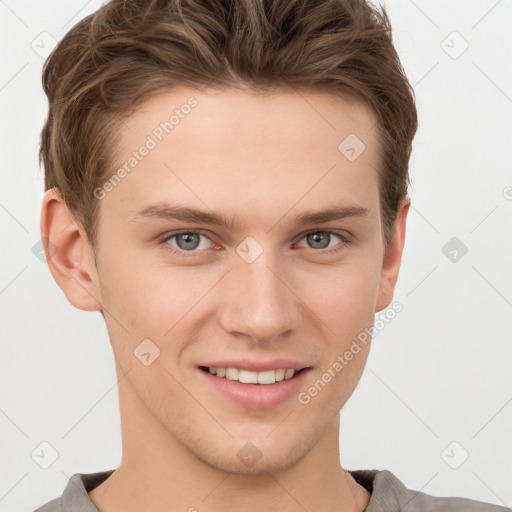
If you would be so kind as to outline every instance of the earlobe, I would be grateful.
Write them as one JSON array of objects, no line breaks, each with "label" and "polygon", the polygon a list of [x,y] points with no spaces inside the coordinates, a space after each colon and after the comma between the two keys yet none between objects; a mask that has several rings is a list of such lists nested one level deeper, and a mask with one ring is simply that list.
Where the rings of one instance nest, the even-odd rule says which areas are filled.
[{"label": "earlobe", "polygon": [[402,202],[398,211],[394,222],[391,236],[387,247],[384,252],[382,264],[380,284],[375,310],[377,312],[381,311],[389,306],[393,298],[395,286],[398,278],[405,240],[406,228],[406,220],[410,205],[410,200],[407,196]]},{"label": "earlobe", "polygon": [[64,201],[58,188],[53,188],[46,191],[43,198],[40,223],[41,236],[44,244],[46,259],[51,273],[71,304],[79,309],[90,311],[101,311],[102,307],[98,284],[98,278],[95,265],[94,255],[86,234],[72,217]]}]

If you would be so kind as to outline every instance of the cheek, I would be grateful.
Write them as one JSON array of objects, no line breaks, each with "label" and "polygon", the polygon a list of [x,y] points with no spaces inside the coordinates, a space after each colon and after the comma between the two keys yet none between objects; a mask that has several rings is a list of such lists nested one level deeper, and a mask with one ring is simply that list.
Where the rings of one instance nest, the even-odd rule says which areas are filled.
[{"label": "cheek", "polygon": [[[198,279],[197,267],[173,267],[162,258],[157,260],[143,257],[143,253],[125,250],[126,257],[122,259],[116,257],[102,262],[100,279],[104,307],[125,326],[127,331],[142,334],[149,337],[149,335],[162,336],[189,310],[200,301],[207,287],[208,277]],[[112,248],[110,254],[120,254]]]},{"label": "cheek", "polygon": [[[312,280],[304,276],[301,295],[304,301],[337,337],[344,339],[374,322],[375,300],[379,283],[379,275],[374,265],[361,259],[359,262],[351,261],[337,268],[331,267],[322,271],[322,275],[316,275]],[[306,286],[307,282],[315,284]]]}]

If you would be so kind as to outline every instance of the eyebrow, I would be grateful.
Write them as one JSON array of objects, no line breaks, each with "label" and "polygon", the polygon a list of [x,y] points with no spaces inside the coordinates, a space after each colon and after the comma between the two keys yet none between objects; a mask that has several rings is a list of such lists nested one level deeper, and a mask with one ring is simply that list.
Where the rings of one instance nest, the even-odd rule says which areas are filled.
[{"label": "eyebrow", "polygon": [[[159,218],[167,220],[178,220],[188,222],[219,226],[224,227],[231,231],[243,229],[243,225],[237,217],[229,219],[220,213],[211,212],[163,202],[161,202],[147,206],[136,214],[130,221],[136,222],[140,219],[155,218]],[[306,211],[295,217],[294,224],[298,226],[321,224],[321,223],[343,219],[349,217],[368,217],[370,210],[362,206],[355,204],[344,204],[342,205],[336,205],[330,208],[323,210]]]}]

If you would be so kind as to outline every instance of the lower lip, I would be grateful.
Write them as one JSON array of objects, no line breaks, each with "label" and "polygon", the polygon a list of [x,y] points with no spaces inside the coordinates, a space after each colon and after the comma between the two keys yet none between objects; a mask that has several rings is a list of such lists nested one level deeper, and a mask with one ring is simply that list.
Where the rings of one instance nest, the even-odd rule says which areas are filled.
[{"label": "lower lip", "polygon": [[311,368],[307,368],[303,370],[291,379],[280,381],[273,384],[247,384],[214,375],[197,367],[197,370],[207,382],[213,386],[219,391],[232,400],[242,406],[254,409],[270,409],[290,398],[298,393],[298,391],[304,384],[305,379],[311,370]]}]

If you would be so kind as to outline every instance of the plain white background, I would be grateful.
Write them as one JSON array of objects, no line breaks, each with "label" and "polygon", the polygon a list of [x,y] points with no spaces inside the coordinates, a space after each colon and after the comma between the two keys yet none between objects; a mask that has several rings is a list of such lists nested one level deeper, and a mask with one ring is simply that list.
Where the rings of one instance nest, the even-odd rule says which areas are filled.
[{"label": "plain white background", "polygon": [[[417,97],[419,126],[410,167],[413,184],[406,245],[395,297],[404,310],[375,337],[368,363],[359,385],[341,413],[341,460],[346,469],[389,469],[410,488],[440,496],[461,496],[508,506],[512,506],[512,382],[510,376],[512,353],[512,0],[433,1],[391,0],[386,3],[394,29],[394,40]],[[46,101],[39,82],[44,53],[79,20],[102,5],[99,0],[82,0],[49,2],[1,0],[0,50],[1,160],[0,214],[3,245],[0,272],[0,299],[2,315],[0,378],[3,391],[0,404],[1,450],[0,511],[29,511],[61,494],[69,475],[111,469],[118,465],[121,455],[120,426],[113,358],[102,316],[73,308],[53,280],[46,264],[37,257],[40,206],[43,193],[43,171],[37,163],[39,136],[46,113]],[[51,459],[51,449],[41,442],[49,443],[59,456],[44,470],[30,455],[41,448]]]}]

